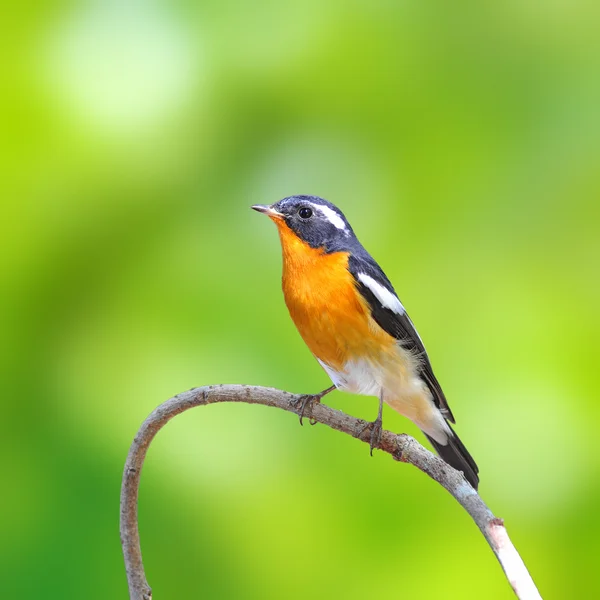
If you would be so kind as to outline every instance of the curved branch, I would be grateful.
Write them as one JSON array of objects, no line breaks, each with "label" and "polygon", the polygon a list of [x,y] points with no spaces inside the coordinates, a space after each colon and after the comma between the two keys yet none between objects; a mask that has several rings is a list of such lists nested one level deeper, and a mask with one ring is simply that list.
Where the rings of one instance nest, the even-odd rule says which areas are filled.
[{"label": "curved branch", "polygon": [[[296,405],[301,396],[271,388],[237,385],[217,385],[192,389],[173,397],[156,408],[143,423],[131,446],[125,465],[122,484],[121,501],[120,531],[131,600],[151,600],[152,593],[145,576],[140,547],[137,510],[140,475],[149,445],[160,429],[173,417],[193,407],[220,402],[240,402],[270,406],[297,413]],[[405,434],[398,435],[384,430],[379,448],[390,454],[394,459],[414,465],[444,487],[463,507],[478,526],[500,563],[517,597],[521,600],[542,600],[540,595],[521,558],[510,540],[502,520],[494,516],[477,493],[464,478],[462,474],[423,447],[413,438]],[[322,404],[309,403],[307,408],[313,422],[318,422],[355,437],[364,426],[365,422]],[[368,430],[363,441],[368,442]]]}]

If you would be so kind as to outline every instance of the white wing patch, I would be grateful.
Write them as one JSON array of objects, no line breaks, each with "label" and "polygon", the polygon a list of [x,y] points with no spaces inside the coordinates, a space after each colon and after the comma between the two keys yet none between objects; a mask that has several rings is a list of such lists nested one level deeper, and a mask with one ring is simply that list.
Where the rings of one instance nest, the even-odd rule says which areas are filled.
[{"label": "white wing patch", "polygon": [[368,275],[363,273],[359,273],[358,276],[359,281],[365,285],[375,296],[379,301],[383,307],[388,309],[397,314],[401,315],[406,311],[398,298],[390,291],[380,284],[374,279]]},{"label": "white wing patch", "polygon": [[343,230],[347,234],[349,233],[347,229],[346,225],[343,219],[338,215],[336,211],[327,206],[315,204],[310,204],[317,210],[332,224],[338,229]]}]

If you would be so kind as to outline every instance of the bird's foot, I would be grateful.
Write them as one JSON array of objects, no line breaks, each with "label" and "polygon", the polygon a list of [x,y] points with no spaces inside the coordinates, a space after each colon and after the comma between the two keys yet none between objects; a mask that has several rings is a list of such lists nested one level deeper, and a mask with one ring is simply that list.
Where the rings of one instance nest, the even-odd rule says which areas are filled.
[{"label": "bird's foot", "polygon": [[361,440],[364,432],[370,428],[371,429],[370,442],[370,454],[372,457],[374,448],[379,448],[381,443],[382,437],[382,420],[379,416],[375,421],[371,422],[366,422],[364,426],[360,427],[357,436]]},{"label": "bird's foot", "polygon": [[[319,394],[306,394],[295,397],[291,402],[291,405],[298,410],[300,425],[303,425],[303,418],[305,414],[307,407],[310,403],[310,411],[312,414],[312,407],[315,403],[319,403],[322,396]],[[313,426],[315,423],[311,416],[309,421]]]},{"label": "bird's foot", "polygon": [[[312,408],[315,403],[319,403],[324,396],[334,390],[335,386],[330,387],[317,394],[307,394],[298,396],[291,400],[291,405],[298,410],[300,425],[303,425],[303,418],[308,405],[310,404],[310,411],[312,414]],[[309,421],[311,425],[315,425],[316,423],[311,414]]]}]

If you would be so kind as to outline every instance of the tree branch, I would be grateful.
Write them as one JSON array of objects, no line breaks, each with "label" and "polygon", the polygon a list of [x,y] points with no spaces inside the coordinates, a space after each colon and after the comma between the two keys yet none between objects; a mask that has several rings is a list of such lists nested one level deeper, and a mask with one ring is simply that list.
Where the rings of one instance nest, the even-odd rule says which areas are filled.
[{"label": "tree branch", "polygon": [[[222,402],[240,402],[270,406],[297,413],[296,404],[303,397],[272,388],[237,385],[219,385],[191,389],[172,398],[157,407],[143,423],[131,446],[125,465],[122,484],[120,531],[131,600],[151,600],[152,593],[145,576],[140,547],[137,510],[140,476],[147,450],[151,442],[160,429],[173,417],[193,407]],[[390,454],[394,459],[414,465],[444,487],[462,505],[478,526],[499,561],[512,588],[519,600],[542,600],[540,595],[526,567],[511,541],[502,520],[494,516],[477,493],[464,478],[462,474],[423,447],[413,438],[405,434],[397,435],[384,430],[379,448]],[[365,422],[322,404],[309,403],[307,407],[308,416],[314,421],[355,437]],[[362,441],[368,442],[369,435],[367,431]]]}]

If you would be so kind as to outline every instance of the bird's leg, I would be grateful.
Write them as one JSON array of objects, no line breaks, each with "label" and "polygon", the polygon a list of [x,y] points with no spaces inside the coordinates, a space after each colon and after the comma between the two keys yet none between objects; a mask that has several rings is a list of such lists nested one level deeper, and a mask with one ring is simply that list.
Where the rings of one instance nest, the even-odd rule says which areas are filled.
[{"label": "bird's leg", "polygon": [[382,436],[382,424],[383,402],[383,393],[381,393],[379,399],[379,405],[378,416],[374,422],[368,422],[362,427],[358,433],[359,439],[368,428],[371,428],[370,445],[370,455],[372,456],[374,448],[379,448]]},{"label": "bird's leg", "polygon": [[[292,406],[299,407],[299,416],[300,424],[303,425],[303,419],[306,408],[309,403],[319,403],[324,396],[337,388],[333,385],[319,393],[315,394],[309,394],[297,396],[294,400],[291,401]],[[311,419],[310,422],[313,426],[316,422]]]}]

